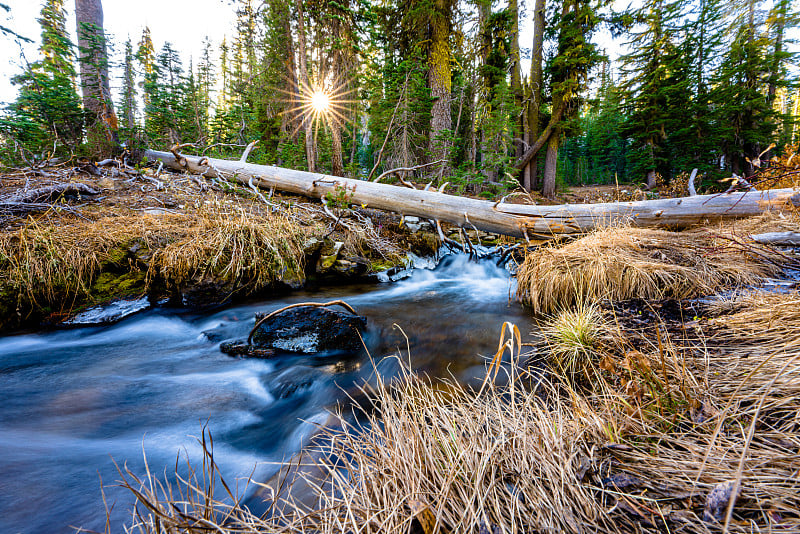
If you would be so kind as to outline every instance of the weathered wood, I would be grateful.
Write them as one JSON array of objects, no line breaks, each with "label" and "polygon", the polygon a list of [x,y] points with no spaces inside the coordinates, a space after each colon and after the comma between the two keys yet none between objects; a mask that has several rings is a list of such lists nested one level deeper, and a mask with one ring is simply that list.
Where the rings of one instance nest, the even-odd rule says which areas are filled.
[{"label": "weathered wood", "polygon": [[708,221],[757,215],[766,210],[794,209],[800,207],[800,193],[792,189],[784,189],[632,202],[546,206],[498,203],[450,195],[433,191],[425,191],[270,166],[257,165],[225,160],[182,156],[179,162],[172,153],[147,150],[144,156],[151,160],[161,160],[167,167],[214,177],[221,171],[227,179],[248,185],[251,179],[255,185],[268,190],[274,189],[315,198],[322,198],[328,193],[336,194],[336,189],[346,188],[353,204],[364,204],[374,208],[408,215],[449,222],[454,224],[517,237],[544,239],[559,234],[583,233],[598,227],[627,223],[642,227],[683,227]]},{"label": "weathered wood", "polygon": [[100,192],[87,185],[82,183],[61,183],[28,190],[21,190],[1,200],[6,205],[43,202],[60,196],[69,195],[77,196],[80,195],[96,195]]},{"label": "weathered wood", "polygon": [[773,232],[751,235],[750,238],[757,243],[784,246],[800,246],[800,233],[796,232],[787,231],[785,232]]},{"label": "weathered wood", "polygon": [[695,182],[698,170],[697,168],[694,168],[691,173],[687,186],[689,196],[697,196],[697,194],[695,186]]}]

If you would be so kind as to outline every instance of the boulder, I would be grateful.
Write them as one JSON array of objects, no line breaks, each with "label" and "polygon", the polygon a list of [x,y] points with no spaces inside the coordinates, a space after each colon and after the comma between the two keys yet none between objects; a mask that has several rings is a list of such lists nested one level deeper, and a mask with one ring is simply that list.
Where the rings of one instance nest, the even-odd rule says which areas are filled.
[{"label": "boulder", "polygon": [[253,331],[250,343],[245,340],[222,343],[220,350],[230,355],[265,358],[271,357],[278,353],[289,353],[310,354],[340,352],[359,353],[363,346],[360,335],[366,327],[366,318],[354,314],[319,306],[301,306],[283,311],[258,324],[268,314],[256,313],[257,328]]},{"label": "boulder", "polygon": [[[322,352],[337,351],[357,352],[363,347],[359,335],[366,327],[366,318],[345,312],[324,307],[299,307],[287,310],[270,318],[256,329],[252,336],[252,344],[257,347],[278,349],[283,351],[309,354]],[[257,321],[267,314],[256,314]]]}]

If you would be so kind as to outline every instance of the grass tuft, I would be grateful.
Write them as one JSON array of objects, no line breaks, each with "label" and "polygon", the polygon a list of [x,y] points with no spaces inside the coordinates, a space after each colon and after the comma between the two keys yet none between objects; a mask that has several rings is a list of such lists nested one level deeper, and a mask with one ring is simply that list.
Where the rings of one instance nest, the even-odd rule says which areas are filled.
[{"label": "grass tuft", "polygon": [[599,230],[561,247],[543,247],[528,254],[519,269],[517,297],[537,313],[549,313],[585,302],[598,302],[605,299],[616,301],[638,298],[645,299],[681,299],[711,294],[726,288],[754,284],[766,276],[778,272],[784,257],[763,246],[757,251],[737,240],[714,236],[704,231],[679,233],[635,228],[612,228]]},{"label": "grass tuft", "polygon": [[565,309],[552,316],[541,326],[540,333],[559,371],[571,375],[584,371],[591,365],[591,360],[597,356],[601,336],[609,329],[601,310],[594,304],[581,304],[575,309]]}]

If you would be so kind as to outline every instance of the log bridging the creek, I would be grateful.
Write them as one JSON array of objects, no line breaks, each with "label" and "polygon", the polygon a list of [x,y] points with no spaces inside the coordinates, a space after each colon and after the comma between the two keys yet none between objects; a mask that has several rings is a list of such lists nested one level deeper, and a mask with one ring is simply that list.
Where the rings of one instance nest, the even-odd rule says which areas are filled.
[{"label": "log bridging the creek", "polygon": [[622,224],[643,227],[661,227],[680,228],[709,221],[758,215],[765,210],[800,209],[800,192],[790,189],[744,192],[631,202],[547,206],[500,203],[396,186],[270,166],[203,157],[176,155],[170,152],[147,150],[144,157],[154,161],[162,161],[166,167],[211,177],[223,174],[224,178],[248,186],[250,182],[266,190],[272,189],[322,199],[327,194],[337,195],[344,187],[351,203],[402,214],[443,221],[467,228],[474,227],[482,231],[533,239],[545,239],[562,234],[580,234],[599,227]]}]

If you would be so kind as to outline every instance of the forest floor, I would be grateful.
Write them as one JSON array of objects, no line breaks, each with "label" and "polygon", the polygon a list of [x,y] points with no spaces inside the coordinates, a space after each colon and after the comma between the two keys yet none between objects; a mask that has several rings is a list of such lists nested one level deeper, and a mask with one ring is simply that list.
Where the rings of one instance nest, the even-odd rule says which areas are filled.
[{"label": "forest floor", "polygon": [[[187,175],[160,173],[157,178],[152,170],[123,175],[116,169],[101,169],[88,165],[3,174],[0,183],[0,331],[42,324],[57,324],[90,307],[120,299],[148,298],[152,301],[200,308],[227,303],[234,299],[287,291],[305,284],[334,284],[367,279],[380,272],[405,266],[407,252],[431,256],[437,249],[436,238],[430,232],[412,232],[397,215],[366,209],[327,209],[304,198],[278,195],[268,200],[245,188],[216,184]],[[50,189],[65,184],[79,185],[82,190],[62,192]],[[32,196],[37,197],[18,202],[20,195]]]}]

